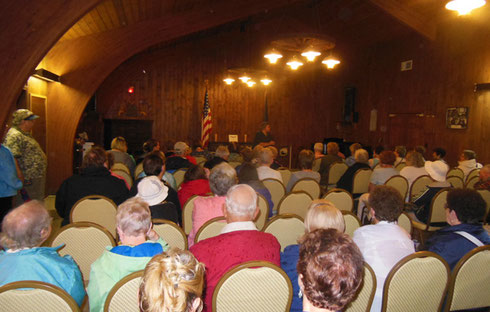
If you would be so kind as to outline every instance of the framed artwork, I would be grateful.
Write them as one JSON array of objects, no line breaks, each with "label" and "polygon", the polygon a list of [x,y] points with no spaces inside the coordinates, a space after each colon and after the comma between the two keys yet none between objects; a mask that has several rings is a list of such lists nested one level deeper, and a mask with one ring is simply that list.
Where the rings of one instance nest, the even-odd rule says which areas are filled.
[{"label": "framed artwork", "polygon": [[447,128],[454,129],[465,129],[467,128],[468,120],[468,107],[457,107],[453,108],[448,108],[446,114],[446,124]]}]

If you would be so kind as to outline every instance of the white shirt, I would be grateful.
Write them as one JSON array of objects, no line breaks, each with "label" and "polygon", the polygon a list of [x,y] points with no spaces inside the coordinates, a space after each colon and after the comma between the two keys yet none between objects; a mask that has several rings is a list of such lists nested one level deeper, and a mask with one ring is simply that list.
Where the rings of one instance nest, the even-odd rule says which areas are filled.
[{"label": "white shirt", "polygon": [[423,175],[428,175],[428,174],[424,167],[407,166],[400,170],[400,175],[406,178],[410,187],[416,178],[417,178]]},{"label": "white shirt", "polygon": [[221,234],[237,231],[249,230],[253,230],[257,231],[258,230],[255,225],[252,221],[244,221],[240,222],[235,222],[229,223],[222,229]]},{"label": "white shirt", "polygon": [[384,221],[380,221],[379,223],[371,225],[366,225],[361,227],[354,232],[353,239],[359,248],[365,260],[372,268],[375,273],[377,281],[377,287],[373,303],[371,307],[371,312],[377,312],[381,311],[383,288],[386,277],[395,264],[404,257],[415,252],[414,244],[409,235],[406,231],[395,223],[391,223]]},{"label": "white shirt", "polygon": [[467,176],[470,172],[471,170],[476,169],[482,168],[482,164],[478,163],[475,159],[471,159],[471,160],[458,161],[458,168],[462,169],[462,170],[464,174],[464,179],[462,180],[465,180]]},{"label": "white shirt", "polygon": [[257,171],[259,179],[262,180],[270,178],[276,179],[282,182],[283,183],[282,177],[279,171],[272,169],[269,167],[265,166],[261,166],[257,168]]}]

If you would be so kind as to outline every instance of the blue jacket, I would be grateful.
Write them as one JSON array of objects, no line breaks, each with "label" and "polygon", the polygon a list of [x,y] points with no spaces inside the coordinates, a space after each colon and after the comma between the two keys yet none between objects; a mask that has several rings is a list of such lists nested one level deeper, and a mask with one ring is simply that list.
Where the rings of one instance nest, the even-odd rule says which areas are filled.
[{"label": "blue jacket", "polygon": [[287,246],[281,254],[281,267],[289,277],[292,283],[293,289],[293,293],[292,302],[291,306],[290,311],[300,312],[303,311],[303,300],[298,296],[299,290],[298,280],[298,276],[296,268],[299,257],[299,245],[291,245]]},{"label": "blue jacket", "polygon": [[452,270],[460,259],[468,252],[477,247],[476,245],[464,237],[454,232],[457,231],[464,231],[474,236],[486,245],[490,244],[490,238],[488,234],[482,226],[478,224],[459,224],[461,225],[449,226],[441,229],[435,232],[426,242],[426,249],[436,253],[443,257],[448,263],[451,269]]},{"label": "blue jacket", "polygon": [[4,251],[0,251],[0,286],[10,283],[19,281],[30,280],[40,281],[55,285],[63,289],[74,298],[80,307],[86,294],[81,274],[77,265],[70,255],[66,255],[62,258],[57,251],[61,246],[56,247],[39,247],[17,251],[12,253]]},{"label": "blue jacket", "polygon": [[9,149],[3,145],[0,145],[0,197],[8,197],[15,196],[20,188],[22,188],[22,181],[18,178],[16,168],[15,161],[13,156]]}]

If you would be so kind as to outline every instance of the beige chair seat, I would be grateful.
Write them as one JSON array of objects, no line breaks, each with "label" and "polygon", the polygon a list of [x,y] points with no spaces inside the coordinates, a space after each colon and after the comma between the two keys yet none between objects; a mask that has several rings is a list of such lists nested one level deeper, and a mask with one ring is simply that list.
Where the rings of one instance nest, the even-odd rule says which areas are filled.
[{"label": "beige chair seat", "polygon": [[296,215],[290,214],[285,214],[283,215],[278,215],[270,219],[268,223],[264,226],[263,232],[272,234],[276,237],[279,242],[281,246],[281,250],[282,252],[286,246],[297,244],[299,238],[305,233],[304,222],[302,218]]},{"label": "beige chair seat", "polygon": [[184,231],[178,225],[171,221],[163,219],[152,219],[153,229],[162,239],[168,243],[170,247],[175,247],[184,250],[188,248],[188,243],[187,238]]},{"label": "beige chair seat", "polygon": [[295,182],[291,189],[291,192],[303,191],[307,193],[311,196],[312,199],[317,199],[320,197],[321,189],[319,184],[315,179],[309,178],[303,178]]},{"label": "beige chair seat", "polygon": [[278,207],[281,200],[285,195],[286,193],[286,189],[283,183],[280,181],[276,179],[268,178],[270,179],[266,179],[262,180],[262,181],[271,194],[271,198],[274,205],[273,210],[277,212]]},{"label": "beige chair seat", "polygon": [[309,194],[303,191],[297,192],[292,192],[287,195],[280,201],[278,209],[278,215],[285,214],[295,214],[299,216],[304,219],[309,208],[313,200]]},{"label": "beige chair seat", "polygon": [[335,188],[330,190],[323,196],[323,199],[329,200],[331,202],[335,205],[335,207],[342,211],[346,211],[351,212],[353,211],[354,203],[354,202],[353,198],[351,194],[345,190],[339,188]]},{"label": "beige chair seat", "polygon": [[76,202],[70,212],[70,223],[79,222],[91,222],[100,225],[109,231],[114,238],[116,237],[116,216],[117,206],[112,200],[104,196],[98,195],[90,195],[83,198]]},{"label": "beige chair seat", "polygon": [[345,224],[345,228],[344,233],[348,235],[352,238],[355,231],[356,230],[360,227],[361,227],[361,223],[359,219],[356,215],[351,212],[346,211],[342,211],[342,213],[344,220]]},{"label": "beige chair seat", "polygon": [[136,272],[129,274],[114,285],[108,294],[106,301],[104,305],[104,312],[139,312],[139,295],[138,297],[139,288],[143,274],[144,274],[144,269]]}]

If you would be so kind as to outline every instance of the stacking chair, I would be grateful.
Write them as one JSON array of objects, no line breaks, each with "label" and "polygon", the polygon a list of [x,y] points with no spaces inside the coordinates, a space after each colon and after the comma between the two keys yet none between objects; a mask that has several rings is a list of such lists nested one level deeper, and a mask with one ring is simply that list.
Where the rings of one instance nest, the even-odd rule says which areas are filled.
[{"label": "stacking chair", "polygon": [[459,168],[456,167],[451,169],[447,172],[446,177],[457,176],[461,178],[462,179],[464,179],[464,172]]},{"label": "stacking chair", "polygon": [[262,181],[271,194],[271,199],[274,204],[273,211],[277,211],[279,203],[284,196],[285,196],[286,190],[283,183],[276,179],[268,178],[270,179],[266,179],[262,180]]},{"label": "stacking chair", "polygon": [[48,245],[52,247],[56,247],[65,244],[58,252],[61,256],[68,255],[72,256],[75,261],[78,265],[82,274],[84,281],[88,281],[89,279],[91,264],[103,254],[107,246],[113,247],[116,245],[113,237],[106,229],[94,223],[86,222],[77,222],[65,226],[60,229]]},{"label": "stacking chair", "polygon": [[444,259],[435,253],[424,251],[415,253],[405,257],[395,265],[387,276],[384,284],[383,295],[382,312],[393,311],[441,311],[445,293],[448,285],[450,270],[448,265]]},{"label": "stacking chair", "polygon": [[352,238],[355,231],[356,230],[360,227],[361,227],[361,223],[359,219],[356,215],[351,212],[346,211],[342,211],[343,216],[345,224],[345,228],[344,233],[348,235]]},{"label": "stacking chair", "polygon": [[225,217],[221,216],[222,217],[216,217],[209,220],[202,225],[199,229],[195,236],[194,241],[196,243],[205,239],[217,236],[221,233],[221,231],[226,225]]},{"label": "stacking chair", "polygon": [[416,198],[417,199],[426,191],[427,187],[433,180],[429,175],[422,175],[424,176],[420,176],[414,180],[410,188],[409,195],[409,201],[411,202],[415,202]]},{"label": "stacking chair", "polygon": [[186,235],[189,235],[192,229],[192,217],[194,206],[194,202],[198,197],[202,197],[203,196],[193,195],[187,201],[184,205],[183,207],[182,218],[182,227]]},{"label": "stacking chair", "polygon": [[475,176],[470,179],[467,179],[467,182],[465,184],[465,188],[474,189],[474,185],[479,181],[479,176]]},{"label": "stacking chair", "polygon": [[353,189],[352,194],[360,194],[367,193],[372,172],[372,170],[368,168],[364,168],[357,170],[353,178]]},{"label": "stacking chair", "polygon": [[115,284],[109,292],[106,300],[104,306],[104,312],[140,312],[139,306],[140,308],[138,297],[139,288],[143,274],[144,274],[144,269],[139,271],[135,272],[128,275]]},{"label": "stacking chair", "polygon": [[312,170],[316,172],[319,172],[320,167],[322,158],[317,158],[319,159],[315,159],[312,166]]},{"label": "stacking chair", "polygon": [[357,294],[353,301],[345,308],[344,307],[344,312],[369,312],[373,301],[376,290],[377,284],[376,277],[374,271],[365,261],[364,266],[364,272],[363,281],[361,285],[358,290]]},{"label": "stacking chair", "polygon": [[309,194],[303,191],[297,192],[292,192],[287,195],[280,201],[278,209],[278,215],[283,214],[295,214],[299,216],[304,219],[309,208],[313,200]]},{"label": "stacking chair", "polygon": [[20,281],[7,284],[1,287],[0,288],[0,310],[4,312],[32,311],[66,312],[71,311],[76,312],[81,311],[73,298],[64,290],[54,285],[38,281]]},{"label": "stacking chair", "polygon": [[397,175],[390,177],[385,183],[386,186],[390,186],[396,189],[400,194],[404,200],[406,200],[405,199],[407,195],[409,186],[406,178],[400,175]]},{"label": "stacking chair", "polygon": [[152,219],[153,229],[164,241],[168,243],[170,247],[175,247],[184,250],[188,248],[188,242],[184,231],[178,225],[171,221],[164,219]]},{"label": "stacking chair", "polygon": [[116,237],[116,214],[117,206],[112,200],[104,196],[98,195],[92,195],[84,197],[75,203],[70,213],[70,223],[79,222],[91,222],[100,225],[109,231],[113,237]]},{"label": "stacking chair", "polygon": [[196,163],[200,165],[201,165],[201,162],[203,166],[204,164],[207,160],[204,156],[195,156]]},{"label": "stacking chair", "polygon": [[291,187],[291,192],[300,191],[304,191],[310,195],[312,199],[317,199],[320,197],[320,193],[321,191],[319,183],[314,179],[310,178],[303,178],[299,180]]},{"label": "stacking chair", "polygon": [[282,167],[277,170],[281,173],[281,174],[284,186],[285,184],[286,186],[289,182],[291,176],[291,172],[288,168]]},{"label": "stacking chair", "polygon": [[111,166],[111,171],[117,170],[126,172],[129,176],[130,175],[130,171],[128,167],[123,163],[116,163],[118,162],[114,163],[112,167]]},{"label": "stacking chair", "polygon": [[260,194],[257,193],[258,199],[258,203],[259,211],[260,211],[257,217],[254,221],[255,224],[258,230],[261,230],[264,226],[269,216],[269,212],[270,208],[269,209],[269,204],[265,197]]},{"label": "stacking chair", "polygon": [[464,184],[463,179],[457,176],[450,176],[447,178],[447,182],[449,182],[452,186],[454,188],[463,188],[464,186]]},{"label": "stacking chair", "polygon": [[337,188],[336,188],[329,190],[322,198],[331,201],[335,206],[337,208],[342,211],[346,211],[351,212],[353,211],[354,203],[353,197],[350,193],[343,189]]},{"label": "stacking chair", "polygon": [[112,172],[122,177],[129,186],[130,187],[132,187],[133,183],[133,179],[129,173],[123,170],[117,169],[113,169]]},{"label": "stacking chair", "polygon": [[285,247],[290,245],[297,244],[298,238],[302,236],[305,232],[304,223],[302,218],[296,215],[292,214],[284,214],[282,215],[278,215],[270,219],[264,227],[263,232],[269,233],[274,235],[278,240],[281,246],[281,251],[283,251]]},{"label": "stacking chair", "polygon": [[432,232],[437,230],[443,227],[446,223],[446,216],[445,209],[447,194],[450,189],[443,189],[438,192],[432,199],[427,223],[419,222],[421,221],[412,220],[412,226],[419,231],[420,235],[420,241],[423,245],[424,241],[423,232]]},{"label": "stacking chair", "polygon": [[474,168],[476,169],[471,170],[466,177],[465,181],[464,181],[465,183],[469,181],[471,179],[475,177],[479,177],[480,169]]},{"label": "stacking chair", "polygon": [[412,230],[412,222],[408,215],[404,212],[402,212],[398,218],[397,222],[399,226],[406,230],[408,234],[411,234]]},{"label": "stacking chair", "polygon": [[396,170],[401,171],[405,166],[406,168],[406,163],[400,163],[396,165],[395,168]]},{"label": "stacking chair", "polygon": [[142,162],[138,164],[135,169],[134,176],[134,180],[138,179],[138,176],[144,171],[143,168],[143,162]]},{"label": "stacking chair", "polygon": [[486,223],[488,222],[488,219],[490,211],[490,191],[486,190],[477,190],[478,193],[482,196],[486,203],[486,212],[485,217],[483,221]]},{"label": "stacking chair", "polygon": [[328,175],[328,183],[329,187],[335,187],[337,183],[345,172],[347,171],[348,167],[344,162],[336,162],[332,164],[331,164],[329,168]]},{"label": "stacking chair", "polygon": [[490,268],[490,245],[486,245],[474,249],[461,258],[452,271],[445,311],[463,310],[490,307],[490,297],[489,293],[490,275],[488,268]]},{"label": "stacking chair", "polygon": [[177,169],[173,174],[176,184],[177,189],[178,189],[180,185],[184,180],[184,176],[187,170],[188,169]]},{"label": "stacking chair", "polygon": [[229,162],[229,165],[233,167],[234,168],[235,168],[240,165],[242,164],[239,162],[233,161],[235,162]]},{"label": "stacking chair", "polygon": [[292,286],[291,282],[286,274],[282,269],[271,263],[266,261],[250,261],[236,266],[227,272],[219,281],[214,291],[212,302],[212,312],[240,312],[257,311],[280,312],[289,311],[292,300]]}]

